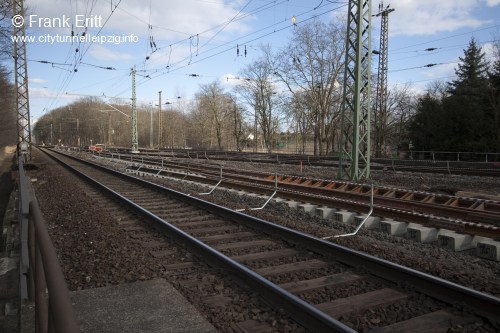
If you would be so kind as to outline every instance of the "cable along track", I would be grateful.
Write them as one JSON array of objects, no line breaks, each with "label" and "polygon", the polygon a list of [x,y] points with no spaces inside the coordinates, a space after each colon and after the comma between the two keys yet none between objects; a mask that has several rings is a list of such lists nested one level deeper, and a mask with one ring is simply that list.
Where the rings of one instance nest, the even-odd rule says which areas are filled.
[{"label": "cable along track", "polygon": [[[500,299],[414,270],[253,217],[208,202],[101,166],[67,156],[62,159],[70,162],[60,162],[100,188],[108,191],[143,215],[160,224],[172,237],[210,265],[224,270],[256,292],[277,309],[283,309],[288,316],[312,332],[355,332],[347,324],[349,319],[360,315],[371,316],[375,332],[399,332],[439,328],[443,330],[473,323],[487,319],[489,327],[500,327]],[[375,327],[381,322],[384,327]],[[47,153],[55,158],[55,153]],[[384,316],[384,321],[377,319]]]}]

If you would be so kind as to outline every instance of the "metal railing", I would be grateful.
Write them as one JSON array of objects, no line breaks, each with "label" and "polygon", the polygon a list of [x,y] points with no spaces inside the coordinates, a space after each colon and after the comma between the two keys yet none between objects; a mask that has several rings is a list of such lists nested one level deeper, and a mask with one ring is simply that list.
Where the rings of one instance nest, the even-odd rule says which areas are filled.
[{"label": "metal railing", "polygon": [[20,221],[21,250],[20,271],[21,276],[20,289],[20,299],[28,299],[35,302],[36,331],[40,333],[52,332],[61,333],[75,333],[80,332],[69,294],[56,252],[47,230],[45,221],[30,184],[24,170],[23,155],[18,160],[19,171]]}]

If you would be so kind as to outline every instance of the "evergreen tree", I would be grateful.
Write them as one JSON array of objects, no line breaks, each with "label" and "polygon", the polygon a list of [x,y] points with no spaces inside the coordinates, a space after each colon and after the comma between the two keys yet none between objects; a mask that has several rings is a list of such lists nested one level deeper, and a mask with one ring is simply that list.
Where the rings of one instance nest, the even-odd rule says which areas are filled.
[{"label": "evergreen tree", "polygon": [[[429,93],[419,100],[416,113],[410,125],[409,131],[413,145],[418,150],[457,151],[491,152],[498,150],[497,129],[491,101],[490,87],[491,75],[489,81],[487,74],[488,64],[484,58],[484,54],[475,40],[471,40],[455,71],[457,78],[448,84],[450,95],[439,98],[434,97]],[[497,71],[493,73],[500,74],[500,65],[496,65]],[[500,77],[495,74],[494,78],[499,78],[500,83]]]},{"label": "evergreen tree", "polygon": [[490,85],[490,103],[492,110],[493,121],[493,125],[495,129],[496,136],[495,151],[500,153],[500,44],[497,44],[495,49],[496,53],[496,59],[493,64],[488,74]]},{"label": "evergreen tree", "polygon": [[416,112],[409,123],[409,134],[410,140],[415,150],[420,151],[433,150],[437,150],[437,143],[439,140],[440,131],[438,129],[439,122],[437,118],[442,114],[442,105],[440,100],[434,97],[429,92],[426,95],[418,99],[417,108]]},{"label": "evergreen tree", "polygon": [[492,142],[492,136],[494,135],[493,116],[491,107],[488,101],[488,80],[487,75],[488,63],[484,58],[484,53],[478,45],[473,37],[464,51],[464,56],[459,58],[461,61],[455,71],[457,78],[449,84],[450,88],[450,96],[443,100],[443,108],[445,121],[447,122],[447,131],[448,135],[441,144],[441,149],[453,151],[468,151],[485,152],[494,150],[494,139]]},{"label": "evergreen tree", "polygon": [[466,50],[464,50],[464,57],[459,57],[461,63],[458,64],[458,68],[454,71],[457,77],[458,78],[450,83],[450,93],[453,95],[473,95],[480,94],[479,90],[487,85],[487,75],[488,63],[484,60],[485,54],[478,46],[474,38],[472,38]]}]

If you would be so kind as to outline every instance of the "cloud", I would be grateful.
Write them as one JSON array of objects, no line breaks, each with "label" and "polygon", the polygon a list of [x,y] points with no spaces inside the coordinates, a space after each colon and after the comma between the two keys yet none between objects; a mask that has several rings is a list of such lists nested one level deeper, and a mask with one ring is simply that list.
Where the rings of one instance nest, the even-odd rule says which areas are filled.
[{"label": "cloud", "polygon": [[[251,16],[239,12],[242,6],[239,1],[226,2],[222,0],[201,1],[193,0],[157,1],[146,3],[141,0],[133,0],[118,2],[119,6],[111,7],[109,1],[97,1],[91,9],[84,6],[77,6],[78,3],[65,0],[35,0],[31,5],[31,13],[40,17],[52,18],[69,17],[69,23],[73,24],[73,28],[64,27],[58,30],[68,33],[73,29],[75,33],[82,33],[86,28],[79,28],[75,26],[75,15],[83,15],[90,18],[95,17],[102,17],[102,19],[92,21],[104,26],[101,35],[111,32],[128,34],[133,33],[147,39],[152,35],[156,42],[166,42],[171,43],[175,41],[197,35],[200,39],[207,40],[220,30],[222,35],[226,32],[243,32],[248,30],[247,23]],[[94,23],[94,27],[89,27],[88,32],[96,32],[101,28]],[[48,33],[51,28],[42,28],[43,32]],[[226,25],[233,17],[235,19]]]},{"label": "cloud", "polygon": [[95,44],[97,45],[94,45],[90,48],[89,53],[92,57],[96,59],[105,61],[105,60],[109,61],[111,60],[115,61],[122,60],[128,60],[133,59],[133,56],[127,53],[125,53],[113,51],[101,45]]},{"label": "cloud", "polygon": [[[185,64],[196,60],[197,54],[211,50],[233,39],[235,34],[239,35],[250,30],[249,22],[255,18],[241,10],[248,2],[240,0],[212,0],[208,1],[192,0],[151,1],[133,0],[111,2],[115,7],[111,6],[109,1],[95,1],[92,8],[83,6],[78,2],[63,0],[33,0],[29,12],[39,18],[68,18],[73,27],[35,27],[28,29],[30,34],[59,34],[67,36],[72,34],[80,36],[84,31],[87,37],[104,36],[138,36],[138,42],[117,45],[112,41],[103,43],[95,42],[91,44],[87,42],[80,45],[71,45],[72,50],[76,48],[98,60],[118,61],[123,60],[144,61],[148,57],[146,64],[149,68],[163,68],[169,65],[173,69],[177,63]],[[103,18],[100,20],[90,20],[93,25],[87,29],[75,26],[75,15],[83,15],[90,18]]]},{"label": "cloud", "polygon": [[481,48],[484,53],[486,59],[490,59],[495,57],[496,53],[496,46],[495,44],[490,42],[491,43],[485,43]]},{"label": "cloud", "polygon": [[445,77],[450,77],[455,75],[455,69],[457,68],[459,61],[458,59],[453,59],[446,63],[440,64],[434,67],[432,67],[428,69],[422,69],[422,74],[426,77],[432,78],[433,79],[437,79]]},{"label": "cloud", "polygon": [[58,93],[57,91],[49,89],[43,88],[37,88],[31,87],[29,92],[30,94],[30,98],[52,99],[55,98],[69,100],[74,100],[80,98],[77,96],[71,95]]},{"label": "cloud", "polygon": [[29,83],[36,84],[43,84],[47,82],[45,79],[37,78],[29,78]]},{"label": "cloud", "polygon": [[[446,1],[424,0],[417,1],[411,0],[400,0],[390,6],[396,10],[389,15],[390,33],[393,36],[407,35],[411,36],[418,35],[432,35],[437,33],[454,31],[461,28],[475,28],[488,23],[474,17],[472,12],[480,6],[480,3],[476,0]],[[488,3],[500,2],[500,0],[489,0]]]},{"label": "cloud", "polygon": [[490,7],[492,7],[496,6],[500,4],[500,0],[485,0],[486,4]]}]

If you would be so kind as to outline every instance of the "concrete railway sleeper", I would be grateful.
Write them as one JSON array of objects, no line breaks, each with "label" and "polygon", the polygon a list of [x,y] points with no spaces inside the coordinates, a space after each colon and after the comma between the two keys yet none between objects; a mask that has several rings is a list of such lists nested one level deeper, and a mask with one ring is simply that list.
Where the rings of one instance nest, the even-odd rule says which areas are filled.
[{"label": "concrete railway sleeper", "polygon": [[[361,184],[287,176],[269,175],[265,173],[240,170],[236,171],[226,170],[223,177],[214,178],[215,174],[210,166],[195,166],[189,164],[190,173],[184,171],[184,165],[173,162],[166,162],[162,160],[162,164],[170,166],[157,172],[153,164],[148,167],[143,167],[140,172],[135,172],[135,166],[125,168],[128,172],[142,175],[153,174],[158,177],[172,177],[211,185],[217,182],[217,186],[265,194],[271,190],[281,199],[293,200],[323,207],[334,207],[335,209],[359,212],[367,210],[369,197],[369,187]],[[408,223],[416,223],[421,224],[428,228],[442,228],[467,235],[496,239],[500,237],[500,202],[492,200],[453,197],[453,196],[415,191],[408,191],[394,188],[378,186],[374,191],[376,202],[374,209],[375,215],[381,218],[387,218]],[[271,188],[271,184],[276,184],[277,179],[280,187]]]}]

